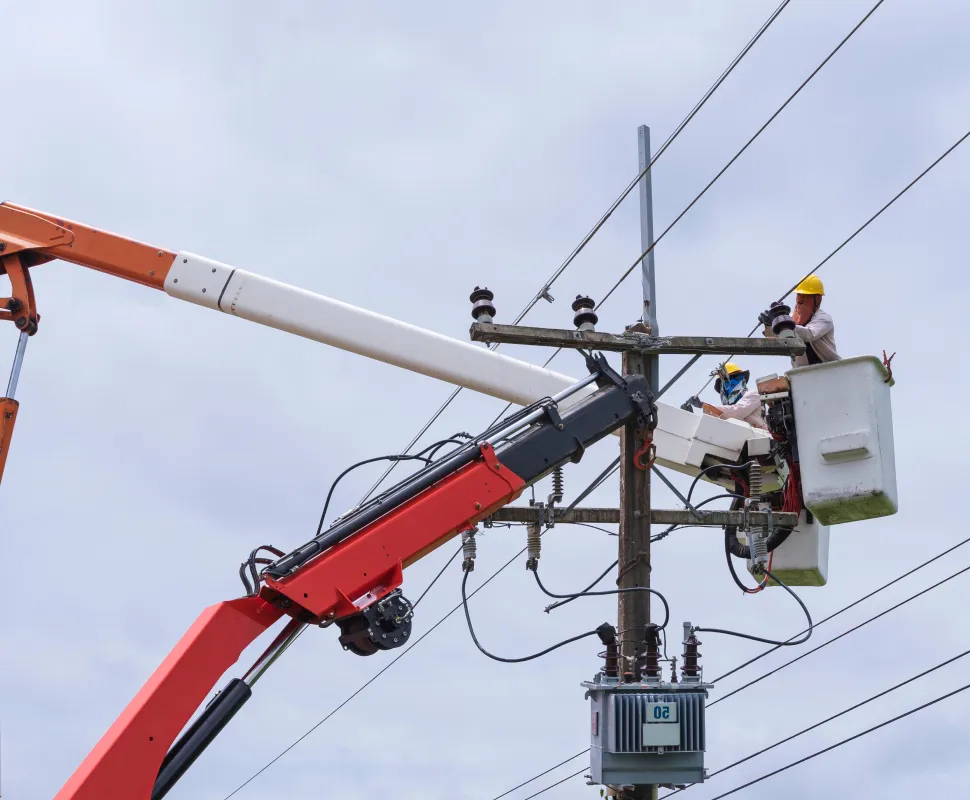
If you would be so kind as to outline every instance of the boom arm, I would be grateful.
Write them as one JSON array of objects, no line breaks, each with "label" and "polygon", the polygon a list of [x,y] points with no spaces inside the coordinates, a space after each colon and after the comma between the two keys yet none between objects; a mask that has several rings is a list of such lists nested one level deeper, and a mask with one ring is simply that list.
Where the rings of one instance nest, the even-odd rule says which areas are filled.
[{"label": "boom arm", "polygon": [[[11,298],[0,298],[0,319],[11,319],[23,334],[34,335],[40,318],[30,282],[30,268],[53,259],[61,259],[163,291],[174,297],[407,369],[522,406],[564,391],[575,379],[472,344],[186,252],[176,252],[135,241],[82,224],[5,202],[0,206],[0,274],[7,272],[12,286]],[[746,440],[769,435],[745,424],[694,415],[673,406],[658,404],[658,425],[654,437],[658,464],[694,475],[710,456],[727,461],[736,461]],[[5,404],[0,398],[0,478],[16,410],[16,401]],[[565,402],[563,408],[589,394],[586,389]]]},{"label": "boom arm", "polygon": [[[567,461],[578,461],[587,447],[631,421],[650,431],[656,423],[656,410],[648,384],[642,376],[618,377],[601,357],[590,363],[596,372],[551,400],[515,415],[385,492],[307,543],[279,559],[263,571],[264,584],[246,597],[211,606],[199,617],[59,793],[55,800],[101,800],[105,797],[160,800],[250,695],[248,683],[233,679],[171,749],[172,742],[222,674],[260,634],[285,614],[292,619],[277,643],[299,624],[339,625],[346,648],[363,655],[403,645],[410,630],[411,606],[397,591],[403,580],[403,569],[514,499],[527,487]],[[600,387],[560,416],[557,406],[595,381]]]}]

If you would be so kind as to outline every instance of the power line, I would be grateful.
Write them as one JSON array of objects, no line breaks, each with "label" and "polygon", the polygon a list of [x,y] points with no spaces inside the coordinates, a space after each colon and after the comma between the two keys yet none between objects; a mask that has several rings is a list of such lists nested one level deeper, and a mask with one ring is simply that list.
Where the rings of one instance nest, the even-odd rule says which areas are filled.
[{"label": "power line", "polygon": [[[463,607],[463,603],[459,603],[441,618],[430,628],[408,646],[405,650],[395,657],[330,712],[224,798],[228,800],[268,769],[315,731],[413,649],[456,612]],[[469,594],[469,599],[478,593],[525,552],[527,548],[523,548],[506,562],[479,586]]]},{"label": "power line", "polygon": [[[970,542],[970,536],[893,579],[866,594],[849,604],[836,611],[815,624],[816,628],[878,594],[883,591]],[[713,682],[717,683],[776,651],[781,647],[774,646],[716,678]],[[796,638],[806,632],[802,631],[790,638]]]},{"label": "power line", "polygon": [[[495,797],[493,800],[501,800],[508,795],[554,770],[584,755],[589,752],[588,748],[570,757],[539,774]],[[580,772],[585,771],[589,767],[585,767]]]},{"label": "power line", "polygon": [[[792,0],[783,0],[717,79],[702,96],[687,115],[668,137],[642,171],[628,185],[564,261],[544,283],[513,321],[512,325],[518,325],[539,301],[549,297],[548,293],[556,281],[586,247],[619,206],[652,168],[658,160],[728,77]],[[464,389],[458,386],[412,439],[401,454],[405,456]],[[361,504],[369,498],[398,465],[395,461],[389,466],[378,480],[362,498]],[[496,349],[500,346],[497,342],[494,346],[488,345],[489,349]]]},{"label": "power line", "polygon": [[[962,136],[892,198],[800,280],[802,280],[814,274],[845,247],[935,167],[970,136],[970,130]],[[680,376],[702,356],[694,355],[679,371],[674,380]],[[784,294],[779,300],[783,302],[797,287],[801,281],[799,281]],[[704,390],[714,378],[710,377],[696,394]],[[758,329],[758,324],[747,334],[750,338]],[[665,389],[669,387],[671,381]]]},{"label": "power line", "polygon": [[[768,119],[728,162],[706,185],[629,267],[596,305],[594,310],[599,310],[626,279],[655,248],[673,228],[726,172],[822,69],[849,40],[882,4],[886,0],[878,0],[867,13]],[[660,393],[666,392],[675,381],[686,372],[689,367],[699,359],[700,355],[694,355],[675,377],[664,386]],[[542,367],[547,367],[562,350],[558,347],[544,363]],[[512,406],[510,402],[499,416]]]},{"label": "power line", "polygon": [[745,684],[708,704],[708,708],[715,706],[719,703],[756,684],[795,663],[854,632],[919,597],[933,590],[964,573],[970,571],[969,565],[925,589],[913,595],[825,642],[788,661],[776,668]]},{"label": "power line", "polygon": [[598,309],[615,291],[620,285],[678,222],[706,193],[717,181],[737,160],[774,120],[852,37],[882,4],[886,0],[878,0],[875,4],[867,13],[784,102],[704,188],[625,272],[597,306]]},{"label": "power line", "polygon": [[898,721],[929,707],[952,697],[970,688],[970,683],[894,717],[800,759],[748,782],[729,791],[716,796],[711,800],[719,800],[808,761]]},{"label": "power line", "polygon": [[588,766],[552,784],[525,798],[524,800],[530,800],[558,786],[567,781],[580,775],[589,770]]},{"label": "power line", "polygon": [[[889,694],[965,657],[970,654],[970,649],[965,651],[898,683],[893,686],[878,693],[845,709],[747,756],[709,774],[707,780],[734,768],[795,739],[876,700]],[[665,799],[692,787],[688,786],[663,795]]]},{"label": "power line", "polygon": [[[970,536],[943,551],[913,568],[901,574],[895,578],[871,591],[816,623],[814,627],[816,628],[845,612],[851,609],[904,579],[944,557],[970,542]],[[747,661],[714,680],[715,684],[721,681],[725,678],[754,663],[780,648],[780,646],[775,646],[766,650],[759,655]],[[924,594],[951,579],[960,573],[956,573],[921,592],[918,594]],[[914,595],[883,613],[884,614],[910,601],[920,595]],[[555,766],[544,772],[537,775],[525,782],[526,784],[556,768]],[[805,655],[815,652],[833,641],[834,639],[806,653]],[[790,638],[795,639],[807,631],[802,631]],[[739,688],[738,691],[752,684],[748,684]],[[495,800],[500,800],[504,795],[492,799]],[[708,707],[715,705],[717,701],[713,701]],[[584,753],[580,753],[570,759],[578,757]],[[855,630],[862,626],[860,625],[852,630]],[[966,571],[961,569],[961,573]],[[871,619],[862,625],[871,621]],[[588,749],[582,752],[588,752]],[[768,677],[766,675],[761,677]]]}]

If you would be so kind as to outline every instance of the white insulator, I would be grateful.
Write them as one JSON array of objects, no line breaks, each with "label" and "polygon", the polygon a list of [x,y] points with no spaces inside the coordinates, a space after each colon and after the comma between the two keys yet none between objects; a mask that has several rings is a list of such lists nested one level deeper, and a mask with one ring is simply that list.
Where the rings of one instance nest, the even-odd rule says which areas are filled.
[{"label": "white insulator", "polygon": [[474,567],[474,562],[477,555],[477,539],[476,541],[477,527],[469,530],[463,531],[461,535],[462,539],[463,569],[470,572]]},{"label": "white insulator", "polygon": [[540,556],[541,544],[541,532],[539,526],[530,524],[527,529],[527,552],[528,564],[536,565]]}]

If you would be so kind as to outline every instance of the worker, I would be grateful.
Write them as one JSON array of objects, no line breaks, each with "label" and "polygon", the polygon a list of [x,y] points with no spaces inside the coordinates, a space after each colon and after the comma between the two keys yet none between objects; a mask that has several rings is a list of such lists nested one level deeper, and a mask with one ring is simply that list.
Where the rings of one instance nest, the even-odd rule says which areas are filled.
[{"label": "worker", "polygon": [[[816,275],[810,275],[801,281],[796,288],[796,300],[791,316],[795,324],[794,335],[806,343],[806,354],[792,357],[792,367],[798,367],[841,360],[837,351],[834,334],[834,322],[830,314],[821,309],[824,287],[822,282]],[[766,323],[764,331],[766,336],[775,336]]]},{"label": "worker", "polygon": [[763,415],[760,395],[756,387],[748,388],[750,373],[732,362],[727,362],[716,371],[715,389],[720,395],[721,403],[719,407],[700,401],[697,396],[690,398],[683,406],[687,411],[692,406],[702,409],[703,413],[717,417],[743,420],[754,427],[768,430]]}]

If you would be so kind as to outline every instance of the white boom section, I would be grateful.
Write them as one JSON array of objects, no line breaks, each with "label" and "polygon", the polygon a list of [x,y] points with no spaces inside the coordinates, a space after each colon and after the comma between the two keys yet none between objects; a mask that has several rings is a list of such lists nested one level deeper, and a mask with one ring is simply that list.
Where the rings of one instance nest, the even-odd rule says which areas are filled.
[{"label": "white boom section", "polygon": [[[165,282],[165,291],[171,296],[438,379],[522,406],[556,394],[574,383],[577,379],[462,341],[190,253],[180,252]],[[658,403],[658,426],[654,436],[658,464],[694,475],[706,456],[736,460],[745,441],[769,435],[742,422],[724,420]],[[592,386],[562,403],[565,407],[596,390]]]}]

